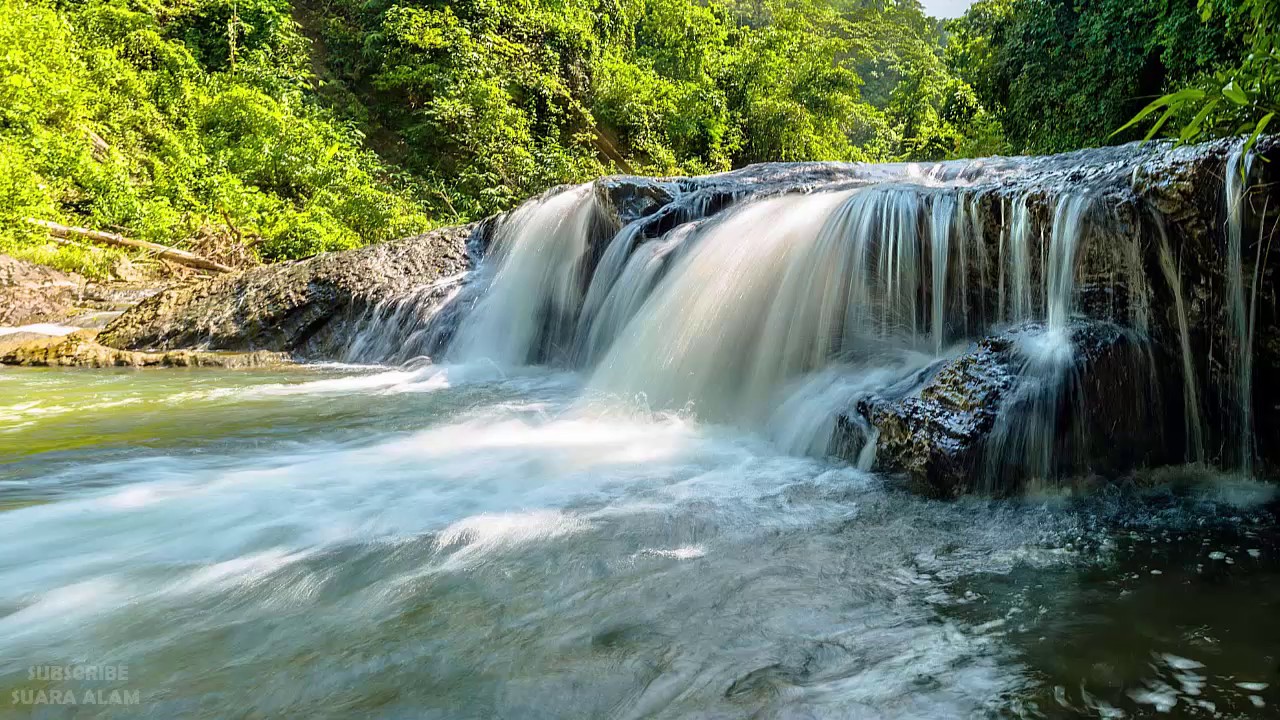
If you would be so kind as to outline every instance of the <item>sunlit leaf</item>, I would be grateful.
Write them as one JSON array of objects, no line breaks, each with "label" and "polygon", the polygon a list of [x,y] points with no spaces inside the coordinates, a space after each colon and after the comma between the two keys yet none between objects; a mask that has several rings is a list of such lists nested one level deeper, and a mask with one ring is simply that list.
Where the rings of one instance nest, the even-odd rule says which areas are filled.
[{"label": "sunlit leaf", "polygon": [[1183,129],[1180,135],[1180,141],[1187,142],[1191,140],[1199,134],[1204,121],[1208,116],[1219,104],[1220,100],[1214,99],[1204,105],[1201,109]]},{"label": "sunlit leaf", "polygon": [[1272,111],[1259,120],[1254,131],[1244,147],[1246,152],[1253,148],[1259,138],[1273,119],[1276,113]]},{"label": "sunlit leaf", "polygon": [[[1163,96],[1152,102],[1136,115],[1127,123],[1112,133],[1111,138],[1140,122],[1161,108],[1168,107],[1164,120],[1173,111],[1180,107],[1183,103],[1200,101],[1206,96],[1202,90],[1195,88],[1189,88],[1181,91]],[[1149,134],[1148,139],[1153,135]]]},{"label": "sunlit leaf", "polygon": [[1248,99],[1244,91],[1237,87],[1234,80],[1222,88],[1222,95],[1235,104],[1242,106],[1248,104]]},{"label": "sunlit leaf", "polygon": [[1180,105],[1171,105],[1161,116],[1148,132],[1144,138],[1144,142],[1153,139],[1160,130],[1178,109]]}]

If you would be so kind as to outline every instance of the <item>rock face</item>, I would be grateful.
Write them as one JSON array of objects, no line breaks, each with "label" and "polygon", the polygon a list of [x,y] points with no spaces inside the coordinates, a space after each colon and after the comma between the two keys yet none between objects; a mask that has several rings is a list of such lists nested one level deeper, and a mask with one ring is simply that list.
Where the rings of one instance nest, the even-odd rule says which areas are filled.
[{"label": "rock face", "polygon": [[98,284],[74,274],[63,272],[0,254],[0,328],[36,324],[64,324],[76,327],[99,328],[126,309],[158,291],[154,283],[126,283]]},{"label": "rock face", "polygon": [[264,351],[241,353],[224,353],[188,350],[176,350],[165,352],[147,352],[120,350],[104,346],[97,342],[98,330],[81,330],[62,337],[36,337],[8,336],[0,337],[0,364],[33,367],[214,367],[238,369],[278,366],[292,361],[287,354]]},{"label": "rock face", "polygon": [[[425,297],[441,302],[448,294],[435,285],[469,270],[489,246],[502,215],[478,223],[436,230],[426,234],[346,252],[322,254],[299,261],[261,267],[174,287],[142,302],[107,327],[99,339],[102,344],[124,350],[169,350],[181,348],[242,351],[266,350],[291,353],[299,357],[329,359],[346,357],[356,334],[369,320],[413,309],[404,307]],[[593,231],[598,237],[597,248],[622,225],[649,215],[671,202],[675,194],[669,182],[644,178],[613,178],[600,181],[595,191],[601,212]],[[353,357],[363,360],[393,360],[398,354],[390,352],[370,358],[365,348],[355,348]],[[406,333],[422,329],[410,326]],[[405,341],[392,337],[387,342]]]},{"label": "rock face", "polygon": [[109,325],[98,340],[106,346],[132,350],[169,350],[181,348],[246,351],[267,350],[316,357],[332,356],[343,343],[346,323],[380,300],[417,285],[467,270],[472,264],[466,245],[478,225],[441,229],[422,235],[347,252],[323,254],[299,261],[257,268],[172,288],[146,300]]},{"label": "rock face", "polygon": [[81,290],[87,283],[83,278],[16,259],[6,255],[0,255],[0,326],[19,326],[37,323],[57,322],[67,318],[81,294]]}]

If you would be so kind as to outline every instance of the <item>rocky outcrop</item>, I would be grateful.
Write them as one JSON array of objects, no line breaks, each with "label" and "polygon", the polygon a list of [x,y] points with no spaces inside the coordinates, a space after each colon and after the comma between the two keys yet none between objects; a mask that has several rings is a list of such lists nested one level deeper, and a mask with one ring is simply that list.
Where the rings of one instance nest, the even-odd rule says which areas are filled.
[{"label": "rocky outcrop", "polygon": [[0,328],[40,324],[59,324],[89,328],[99,328],[122,311],[159,291],[156,282],[125,282],[95,283],[73,273],[67,273],[0,254]]},{"label": "rocky outcrop", "polygon": [[98,330],[81,330],[62,337],[34,337],[17,335],[0,337],[0,365],[36,367],[214,367],[232,369],[271,367],[291,362],[290,356],[284,353],[261,351],[244,353],[177,350],[162,352],[148,352],[121,350],[104,346],[97,342]]},{"label": "rocky outcrop", "polygon": [[256,268],[172,288],[144,301],[108,326],[99,339],[102,344],[118,349],[163,351],[177,349],[291,352],[311,356],[332,356],[344,342],[348,323],[381,300],[442,277],[461,273],[472,265],[466,246],[477,225],[441,229],[413,237],[346,252],[324,254],[293,262]]},{"label": "rocky outcrop", "polygon": [[59,322],[67,318],[72,312],[86,282],[83,278],[24,261],[5,255],[0,255],[0,326],[19,326],[37,323]]},{"label": "rocky outcrop", "polygon": [[975,491],[998,493],[1018,488],[1022,479],[1117,474],[1142,465],[1173,460],[1169,439],[1152,432],[1133,432],[1161,427],[1161,379],[1144,338],[1110,322],[1078,321],[1058,337],[1039,324],[1029,324],[983,339],[954,358],[937,363],[892,393],[866,398],[838,420],[833,446],[837,454],[854,459],[862,457],[871,443],[877,470],[904,473],[918,492],[937,497],[952,497]]},{"label": "rocky outcrop", "polygon": [[[169,350],[183,348],[244,351],[269,350],[313,358],[344,358],[354,334],[370,319],[403,309],[396,301],[427,296],[439,301],[448,294],[439,281],[470,270],[478,255],[484,254],[503,215],[478,223],[436,230],[426,234],[346,252],[328,253],[289,263],[259,267],[172,288],[142,302],[107,327],[99,339],[104,345],[125,350]],[[620,226],[656,212],[676,197],[672,182],[642,178],[611,178],[599,182],[595,190],[601,213],[594,233],[602,240],[612,236]],[[360,347],[354,356],[366,360],[367,348]]]}]

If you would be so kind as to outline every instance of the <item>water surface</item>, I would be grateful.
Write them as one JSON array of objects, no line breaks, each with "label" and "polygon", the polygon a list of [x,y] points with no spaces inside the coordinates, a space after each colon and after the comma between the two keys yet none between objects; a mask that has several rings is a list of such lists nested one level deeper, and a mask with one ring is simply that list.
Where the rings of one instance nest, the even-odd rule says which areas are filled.
[{"label": "water surface", "polygon": [[[335,366],[265,372],[2,370],[0,378],[0,714],[17,717],[626,718],[1274,717],[1280,702],[1280,538],[1269,486],[1187,469],[1089,490],[1039,492],[1014,500],[928,501],[903,492],[893,481],[832,460],[795,456],[762,436],[698,420],[694,411],[658,412],[584,392],[584,377],[542,370],[503,372],[482,364],[396,369]],[[125,665],[141,703],[129,707],[13,705],[14,693],[94,684],[29,679],[31,665]]]}]

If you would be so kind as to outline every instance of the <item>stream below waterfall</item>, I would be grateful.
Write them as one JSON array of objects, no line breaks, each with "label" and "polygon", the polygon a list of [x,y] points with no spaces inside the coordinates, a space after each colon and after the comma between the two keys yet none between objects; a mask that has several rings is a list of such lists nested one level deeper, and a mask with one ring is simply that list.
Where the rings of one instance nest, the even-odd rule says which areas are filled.
[{"label": "stream below waterfall", "polygon": [[[501,372],[487,363],[420,367],[307,366],[271,372],[0,369],[0,716],[48,718],[632,718],[1275,717],[1280,707],[1280,530],[1271,486],[1188,468],[1091,490],[1034,490],[1016,499],[927,500],[905,492],[892,480],[831,460],[793,454],[765,434],[595,396],[582,374],[541,369]],[[52,679],[47,666],[127,667],[127,681]],[[84,703],[91,688],[138,691],[131,706]]]}]

